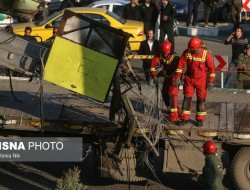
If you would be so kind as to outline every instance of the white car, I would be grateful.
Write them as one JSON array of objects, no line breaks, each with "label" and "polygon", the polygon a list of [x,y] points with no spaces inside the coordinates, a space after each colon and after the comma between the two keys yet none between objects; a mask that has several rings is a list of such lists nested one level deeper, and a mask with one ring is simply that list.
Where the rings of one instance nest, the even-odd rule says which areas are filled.
[{"label": "white car", "polygon": [[[100,1],[96,1],[88,5],[88,7],[103,8],[110,11],[111,12],[113,12],[122,17],[122,15],[123,9],[125,5],[130,3],[132,1],[128,0],[98,0]],[[159,39],[159,17],[156,24],[155,34],[155,38],[158,39]],[[174,23],[174,31],[175,35],[178,35],[178,27],[177,25],[179,24],[177,20],[175,20]],[[167,37],[166,35],[165,40]]]},{"label": "white car", "polygon": [[5,15],[7,14],[0,13],[0,27],[6,27],[8,25],[13,24],[14,20],[13,17],[9,16],[11,15]]},{"label": "white car", "polygon": [[128,0],[99,0],[101,1],[96,1],[88,5],[88,7],[100,8],[104,8],[109,11],[112,12],[113,12],[122,17],[122,15],[123,9],[125,5],[130,3],[132,1]]},{"label": "white car", "polygon": [[63,4],[64,0],[45,0],[46,8],[48,8],[49,14],[51,14],[61,9],[62,9]]}]

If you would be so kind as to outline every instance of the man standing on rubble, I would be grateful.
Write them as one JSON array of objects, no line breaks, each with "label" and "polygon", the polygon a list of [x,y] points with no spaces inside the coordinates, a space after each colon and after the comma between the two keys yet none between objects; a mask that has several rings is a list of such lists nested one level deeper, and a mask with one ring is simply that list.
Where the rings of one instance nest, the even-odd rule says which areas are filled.
[{"label": "man standing on rubble", "polygon": [[205,165],[202,170],[202,174],[200,175],[198,175],[197,171],[190,169],[189,170],[192,176],[197,177],[198,182],[202,189],[211,190],[224,190],[224,187],[222,182],[224,173],[223,166],[221,161],[216,155],[216,146],[214,142],[210,141],[206,141],[203,145],[203,153],[205,156]]},{"label": "man standing on rubble", "polygon": [[182,112],[180,116],[181,121],[180,121],[179,125],[182,126],[188,123],[189,117],[190,119],[192,97],[196,88],[197,101],[197,105],[196,110],[197,111],[195,119],[197,120],[197,126],[202,128],[206,113],[205,106],[205,102],[207,94],[207,89],[209,90],[213,88],[214,84],[215,76],[215,69],[212,54],[208,50],[204,49],[203,44],[201,39],[195,37],[190,40],[188,44],[188,48],[183,53],[180,59],[176,72],[176,77],[177,79],[173,82],[176,87],[180,85],[182,76],[183,70],[187,63],[187,69],[185,73],[185,76],[183,88],[184,99],[182,107]]},{"label": "man standing on rubble", "polygon": [[[150,69],[150,73],[153,79],[155,84],[158,84],[158,78],[156,77],[164,77],[164,81],[162,91],[162,95],[164,102],[166,106],[169,110],[170,112],[169,117],[169,121],[173,122],[174,123],[178,122],[178,93],[179,87],[173,85],[175,72],[179,61],[179,55],[171,50],[171,46],[172,46],[171,42],[167,41],[164,41],[161,46],[161,52],[156,55],[153,59],[151,63]],[[158,70],[155,69],[159,66],[162,68]]]}]

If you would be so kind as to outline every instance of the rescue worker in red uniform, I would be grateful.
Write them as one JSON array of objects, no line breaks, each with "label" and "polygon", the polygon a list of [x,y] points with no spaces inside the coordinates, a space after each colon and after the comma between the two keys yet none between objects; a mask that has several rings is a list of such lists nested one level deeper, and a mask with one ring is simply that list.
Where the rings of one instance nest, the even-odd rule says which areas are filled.
[{"label": "rescue worker in red uniform", "polygon": [[205,164],[202,170],[202,174],[198,176],[198,172],[192,169],[189,169],[189,173],[190,172],[192,176],[197,177],[197,180],[202,189],[207,190],[224,190],[224,187],[222,182],[224,174],[223,166],[221,161],[216,155],[216,146],[214,142],[210,141],[206,141],[203,145],[203,153],[205,156]]},{"label": "rescue worker in red uniform", "polygon": [[180,115],[181,120],[179,124],[181,126],[187,124],[190,117],[191,111],[192,96],[193,96],[195,90],[196,90],[197,100],[196,115],[195,119],[197,120],[197,126],[202,128],[206,113],[205,106],[205,102],[207,94],[207,89],[209,90],[213,88],[215,77],[215,69],[212,54],[207,50],[203,46],[201,39],[194,37],[189,41],[188,48],[183,53],[178,64],[176,72],[176,79],[173,84],[176,86],[180,85],[180,80],[182,76],[183,70],[187,63],[187,69],[185,73],[185,76],[183,88],[184,99],[182,107],[182,112]]},{"label": "rescue worker in red uniform", "polygon": [[[175,80],[174,75],[175,77],[175,73],[179,60],[179,55],[176,53],[171,51],[172,46],[171,42],[167,41],[164,41],[161,46],[161,52],[160,52],[153,57],[150,68],[150,73],[154,81],[154,83],[158,83],[158,81],[157,77],[165,77],[162,90],[162,95],[164,102],[166,106],[170,112],[169,117],[169,121],[173,122],[174,123],[178,122],[178,94],[179,86],[176,87],[172,84]],[[162,69],[157,70],[155,69],[159,67]]]}]

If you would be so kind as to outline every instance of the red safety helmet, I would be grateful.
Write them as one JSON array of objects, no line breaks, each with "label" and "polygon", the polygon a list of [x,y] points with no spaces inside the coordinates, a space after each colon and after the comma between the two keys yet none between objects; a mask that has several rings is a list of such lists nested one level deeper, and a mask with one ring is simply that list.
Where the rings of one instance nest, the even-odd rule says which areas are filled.
[{"label": "red safety helmet", "polygon": [[188,49],[191,50],[198,50],[198,47],[199,49],[202,45],[202,40],[196,37],[195,37],[191,39],[188,44]]},{"label": "red safety helmet", "polygon": [[216,146],[214,142],[210,141],[206,141],[203,145],[203,150],[204,154],[209,154],[216,153]]},{"label": "red safety helmet", "polygon": [[161,51],[165,54],[169,54],[171,51],[171,46],[172,46],[171,42],[167,41],[164,41],[161,46]]}]

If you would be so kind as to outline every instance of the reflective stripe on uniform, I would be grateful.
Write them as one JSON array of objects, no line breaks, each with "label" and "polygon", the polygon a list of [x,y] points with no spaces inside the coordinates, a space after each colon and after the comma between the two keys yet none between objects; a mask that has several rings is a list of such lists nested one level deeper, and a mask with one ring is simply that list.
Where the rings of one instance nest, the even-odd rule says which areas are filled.
[{"label": "reflective stripe on uniform", "polygon": [[209,76],[211,77],[215,77],[217,75],[214,73],[210,73]]},{"label": "reflective stripe on uniform", "polygon": [[188,51],[187,59],[190,59],[196,61],[205,62],[206,60],[207,49],[206,51],[205,49],[201,58],[199,58],[192,56],[193,55],[189,52]]},{"label": "reflective stripe on uniform", "polygon": [[182,73],[183,70],[181,69],[176,69],[176,73]]},{"label": "reflective stripe on uniform", "polygon": [[156,69],[154,68],[150,68],[150,71],[156,71]]},{"label": "reflective stripe on uniform", "polygon": [[191,114],[191,111],[187,110],[183,110],[182,113],[185,114]]},{"label": "reflective stripe on uniform", "polygon": [[172,108],[171,107],[170,112],[177,112],[179,110],[176,108]]},{"label": "reflective stripe on uniform", "polygon": [[197,115],[202,116],[207,114],[207,112],[197,112]]},{"label": "reflective stripe on uniform", "polygon": [[169,60],[165,60],[166,65],[167,64],[170,64],[177,55],[178,54],[173,54]]}]

